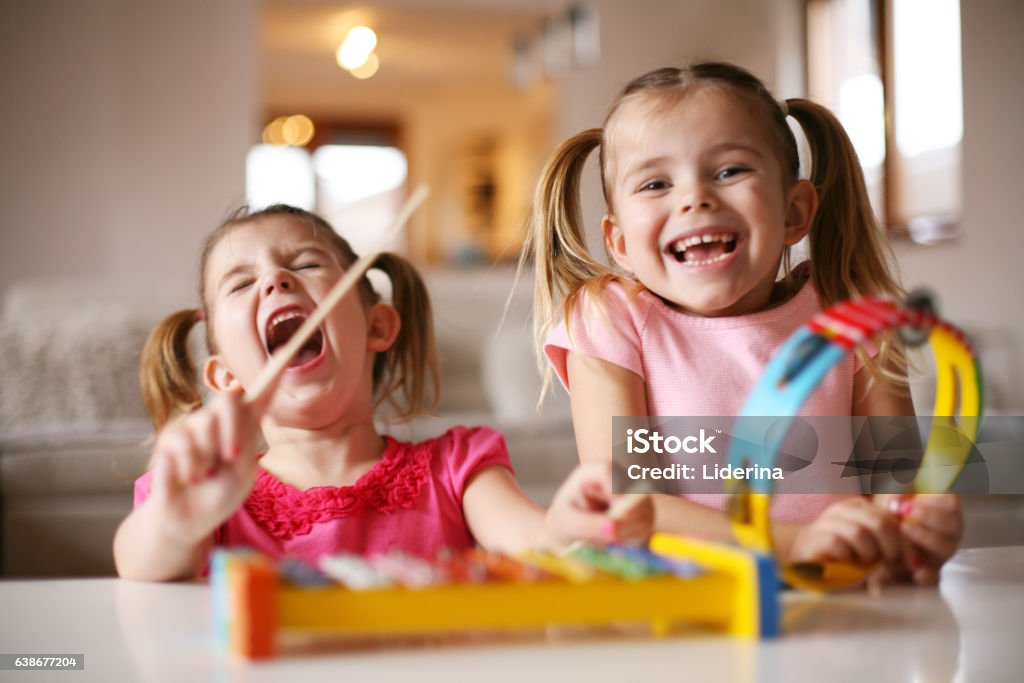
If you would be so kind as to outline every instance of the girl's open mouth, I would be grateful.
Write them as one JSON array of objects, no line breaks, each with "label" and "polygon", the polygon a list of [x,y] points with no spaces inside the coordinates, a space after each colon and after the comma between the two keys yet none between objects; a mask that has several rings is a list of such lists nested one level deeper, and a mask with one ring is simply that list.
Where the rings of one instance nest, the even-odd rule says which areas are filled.
[{"label": "girl's open mouth", "polygon": [[732,233],[716,233],[712,234],[697,235],[677,240],[668,245],[667,251],[681,264],[692,267],[709,265],[723,260],[736,249],[737,241],[737,235]]},{"label": "girl's open mouth", "polygon": [[[287,344],[304,323],[308,317],[306,313],[299,309],[288,309],[273,315],[267,322],[265,338],[268,355],[272,355],[276,351]],[[287,368],[297,368],[307,366],[321,356],[324,350],[324,338],[321,330],[317,329],[295,354],[288,364]]]}]

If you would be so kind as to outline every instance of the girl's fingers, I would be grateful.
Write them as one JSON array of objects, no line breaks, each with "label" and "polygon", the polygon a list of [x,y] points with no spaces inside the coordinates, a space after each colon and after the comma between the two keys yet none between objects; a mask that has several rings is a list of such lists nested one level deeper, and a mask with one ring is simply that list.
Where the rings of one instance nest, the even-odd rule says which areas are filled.
[{"label": "girl's fingers", "polygon": [[915,498],[910,505],[905,518],[905,523],[921,525],[935,531],[953,537],[959,537],[963,530],[963,521],[960,505],[959,497],[954,495],[923,495]]},{"label": "girl's fingers", "polygon": [[852,561],[854,557],[853,551],[837,532],[824,527],[828,520],[820,519],[802,533],[798,543],[794,545],[790,559],[795,562],[831,560],[838,561]]},{"label": "girl's fingers", "polygon": [[907,498],[907,494],[896,494],[890,493],[888,494],[874,494],[871,499],[872,505],[881,510],[885,511],[894,516],[899,516],[902,502]]},{"label": "girl's fingers", "polygon": [[230,463],[238,459],[249,443],[254,440],[249,437],[251,417],[247,415],[248,407],[244,405],[240,392],[227,392],[217,398],[214,407],[219,419],[219,446],[220,460]]},{"label": "girl's fingers", "polygon": [[929,585],[938,579],[938,569],[956,550],[963,532],[963,522],[959,496],[951,494],[917,495],[909,504],[900,528],[901,534],[909,541],[910,549],[906,554],[906,564],[914,576],[915,582]]},{"label": "girl's fingers", "polygon": [[941,510],[949,512],[959,512],[961,508],[961,500],[959,495],[953,494],[919,494],[910,499],[914,508],[921,508],[937,510]]},{"label": "girl's fingers", "polygon": [[623,516],[614,520],[614,540],[620,542],[643,542],[653,533],[654,521],[654,506],[649,496],[645,496],[638,502]]},{"label": "girl's fingers", "polygon": [[178,421],[165,428],[158,439],[156,450],[164,457],[168,458],[171,462],[177,485],[187,485],[192,483],[196,470],[192,463],[194,446],[189,431],[185,428],[184,421]]},{"label": "girl's fingers", "polygon": [[178,485],[191,485],[199,483],[211,475],[220,459],[221,445],[221,426],[223,421],[215,409],[204,408],[170,424],[160,433],[154,451],[161,457],[166,457],[171,461]]},{"label": "girl's fingers", "polygon": [[560,507],[558,514],[559,535],[568,540],[578,540],[602,545],[615,541],[646,540],[653,528],[654,511],[653,502],[649,496],[629,494],[612,494],[612,475],[610,465],[602,463],[581,465],[572,473],[563,486],[564,496],[556,495],[556,502],[552,505]]},{"label": "girl's fingers", "polygon": [[913,571],[912,579],[915,584],[929,587],[937,585],[939,581],[939,573],[938,569],[930,565],[925,565]]},{"label": "girl's fingers", "polygon": [[563,512],[560,523],[561,535],[565,540],[576,540],[594,544],[602,545],[613,540],[615,535],[614,522],[603,513],[583,510],[575,507],[571,507]]},{"label": "girl's fingers", "polygon": [[825,533],[830,534],[835,540],[830,545],[830,550],[834,550],[834,546],[837,542],[848,548],[852,555],[848,560],[868,564],[880,559],[881,552],[872,531],[854,519],[843,517],[832,517],[822,520],[821,530]]},{"label": "girl's fingers", "polygon": [[855,560],[856,552],[840,535],[828,533],[816,544],[813,544],[808,556],[814,560],[830,560],[842,562],[851,562]]},{"label": "girl's fingers", "polygon": [[190,458],[192,468],[190,482],[194,484],[209,478],[216,471],[220,452],[220,421],[214,411],[202,410],[192,415],[194,421],[189,432],[194,447]]},{"label": "girl's fingers", "polygon": [[859,556],[863,562],[872,562],[880,559],[889,562],[897,561],[901,555],[902,549],[897,519],[892,515],[863,499],[851,499],[854,503],[836,506],[836,515],[847,527],[844,535],[857,551]]},{"label": "girl's fingers", "polygon": [[588,482],[584,482],[574,498],[574,504],[581,509],[596,511],[603,511],[609,508],[613,501],[612,497],[598,485]]},{"label": "girl's fingers", "polygon": [[603,464],[588,464],[578,466],[570,476],[566,483],[572,493],[571,500],[572,506],[582,510],[593,511],[602,511],[608,509],[613,499],[611,492],[611,475],[610,466]]},{"label": "girl's fingers", "polygon": [[906,520],[901,527],[902,534],[926,553],[942,562],[949,558],[955,552],[959,542],[959,535],[953,536],[927,527],[921,524],[914,523],[910,520]]},{"label": "girl's fingers", "polygon": [[602,482],[601,474],[589,466],[577,466],[556,492],[547,516],[551,538],[560,544],[576,540],[591,542],[600,542],[603,537],[604,512],[608,507],[608,495]]}]

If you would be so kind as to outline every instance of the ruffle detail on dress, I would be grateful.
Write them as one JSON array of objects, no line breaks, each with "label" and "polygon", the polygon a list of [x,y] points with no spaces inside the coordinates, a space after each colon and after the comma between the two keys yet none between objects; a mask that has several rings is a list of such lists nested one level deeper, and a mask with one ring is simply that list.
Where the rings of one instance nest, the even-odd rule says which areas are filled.
[{"label": "ruffle detail on dress", "polygon": [[284,540],[310,533],[314,524],[351,516],[372,510],[386,514],[409,507],[416,503],[423,488],[431,476],[430,463],[434,450],[430,441],[416,444],[401,442],[386,436],[387,444],[381,460],[350,486],[339,487],[325,486],[301,490],[280,481],[264,470],[260,470],[253,491],[244,504],[245,509],[257,523],[275,537]]}]

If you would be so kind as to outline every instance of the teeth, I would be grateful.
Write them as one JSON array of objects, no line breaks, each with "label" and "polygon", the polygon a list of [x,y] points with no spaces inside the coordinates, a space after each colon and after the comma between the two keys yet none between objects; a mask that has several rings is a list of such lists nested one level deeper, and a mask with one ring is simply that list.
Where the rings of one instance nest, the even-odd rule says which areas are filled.
[{"label": "teeth", "polygon": [[716,257],[700,261],[685,261],[681,262],[681,264],[688,267],[701,266],[711,264],[722,260],[726,258],[731,254],[728,253],[724,253]]},{"label": "teeth", "polygon": [[267,342],[271,344],[270,340],[273,338],[276,327],[285,322],[292,319],[299,319],[304,320],[308,317],[303,311],[293,309],[291,310],[282,312],[275,315],[267,321],[265,329]]},{"label": "teeth", "polygon": [[267,330],[271,329],[275,326],[287,320],[295,318],[306,318],[305,314],[300,311],[294,310],[290,310],[276,315],[269,320],[267,324]]},{"label": "teeth", "polygon": [[729,242],[735,239],[733,235],[729,234],[706,234],[702,236],[694,236],[675,242],[672,246],[672,250],[678,252],[683,252],[689,247],[698,245],[704,243],[717,242]]},{"label": "teeth", "polygon": [[[683,255],[689,247],[712,242],[720,242],[727,243],[735,241],[735,235],[726,233],[720,234],[711,234],[697,235],[676,241],[670,245],[670,250],[672,254],[678,258]],[[680,260],[680,263],[687,266],[701,266],[717,262],[729,256],[728,252],[717,257],[700,261],[686,261]]]}]

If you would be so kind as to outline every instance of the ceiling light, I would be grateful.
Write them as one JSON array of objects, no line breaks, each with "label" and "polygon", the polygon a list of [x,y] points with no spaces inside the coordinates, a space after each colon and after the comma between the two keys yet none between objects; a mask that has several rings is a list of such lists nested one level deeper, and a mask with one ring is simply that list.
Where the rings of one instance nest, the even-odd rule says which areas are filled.
[{"label": "ceiling light", "polygon": [[359,68],[368,62],[377,43],[377,37],[373,30],[365,26],[359,26],[354,28],[349,32],[336,53],[337,62],[341,67],[351,71]]},{"label": "ceiling light", "polygon": [[368,79],[376,73],[380,65],[379,59],[375,53],[371,52],[368,58],[364,64],[358,67],[351,69],[350,72],[353,76],[359,79]]},{"label": "ceiling light", "polygon": [[285,144],[296,146],[303,146],[310,142],[313,136],[315,130],[312,122],[307,116],[300,114],[288,116],[281,127],[281,131]]},{"label": "ceiling light", "polygon": [[278,117],[266,125],[262,134],[262,140],[265,144],[283,146],[304,146],[309,143],[313,136],[315,131],[313,122],[307,116],[300,114]]}]

